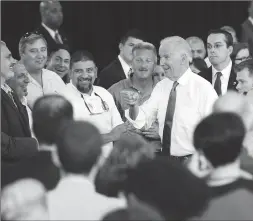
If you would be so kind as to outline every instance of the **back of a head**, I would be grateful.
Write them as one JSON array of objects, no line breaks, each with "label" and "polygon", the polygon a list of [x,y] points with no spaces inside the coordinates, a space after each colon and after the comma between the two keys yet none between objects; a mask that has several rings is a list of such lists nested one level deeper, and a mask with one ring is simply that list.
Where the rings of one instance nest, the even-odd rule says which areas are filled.
[{"label": "back of a head", "polygon": [[124,36],[120,39],[120,44],[121,42],[124,46],[125,43],[130,37],[141,40],[145,42],[147,39],[147,38],[143,32],[138,29],[131,29],[127,31]]},{"label": "back of a head", "polygon": [[232,60],[233,61],[234,61],[239,51],[243,50],[244,49],[248,49],[249,51],[249,46],[247,42],[237,42],[239,43],[235,43],[233,46],[233,51],[230,56]]},{"label": "back of a head", "polygon": [[199,43],[203,44],[204,47],[204,41],[200,38],[196,36],[192,36],[190,37],[189,37],[185,39],[189,45]]},{"label": "back of a head", "polygon": [[5,220],[48,220],[48,214],[46,202],[46,191],[43,185],[38,181],[30,178],[28,179],[22,179],[10,184],[3,189],[1,196],[1,217]]},{"label": "back of a head", "polygon": [[201,151],[212,165],[214,167],[224,166],[228,164],[236,161],[240,155],[243,146],[242,146],[245,135],[245,127],[243,122],[240,116],[234,113],[225,112],[223,113],[216,113],[212,114],[201,121],[197,126],[194,133],[194,145],[196,149]]},{"label": "back of a head", "polygon": [[126,182],[125,191],[126,195],[134,194],[137,199],[155,208],[168,220],[172,219],[177,220],[184,220],[190,218],[199,214],[205,207],[209,197],[209,193],[208,188],[205,182],[196,177],[185,168],[178,162],[170,161],[166,159],[157,158],[157,159],[152,160],[140,163],[135,169],[129,171],[128,178]]},{"label": "back of a head", "polygon": [[32,114],[33,118],[33,129],[36,137],[40,143],[47,144],[51,144],[55,143],[56,137],[58,132],[61,125],[64,121],[73,120],[73,108],[70,102],[63,97],[59,95],[46,95],[37,99],[34,105]]},{"label": "back of a head", "polygon": [[97,128],[91,124],[87,122],[81,121],[69,121],[64,124],[60,130],[60,136],[58,136],[56,143],[60,162],[63,169],[66,173],[83,174],[89,174],[91,170],[97,162],[100,156],[102,149],[101,150],[103,143],[102,138]]},{"label": "back of a head", "polygon": [[193,58],[192,63],[198,70],[202,72],[203,71],[207,71],[208,68],[206,63],[204,59],[200,58]]}]

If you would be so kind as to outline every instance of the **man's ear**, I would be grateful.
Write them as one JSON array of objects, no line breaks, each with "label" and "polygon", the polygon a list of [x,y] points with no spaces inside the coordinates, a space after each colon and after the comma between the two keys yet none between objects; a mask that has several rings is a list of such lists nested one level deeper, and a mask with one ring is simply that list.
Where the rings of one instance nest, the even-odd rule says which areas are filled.
[{"label": "man's ear", "polygon": [[119,43],[119,48],[120,52],[121,52],[124,45],[121,43]]},{"label": "man's ear", "polygon": [[228,48],[229,52],[229,55],[231,55],[233,51],[233,46],[229,46]]}]

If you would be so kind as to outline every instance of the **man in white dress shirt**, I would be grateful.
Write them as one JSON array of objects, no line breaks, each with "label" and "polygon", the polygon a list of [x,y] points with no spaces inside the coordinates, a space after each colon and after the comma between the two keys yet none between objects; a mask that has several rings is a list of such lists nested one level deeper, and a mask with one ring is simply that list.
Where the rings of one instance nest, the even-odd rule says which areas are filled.
[{"label": "man in white dress shirt", "polygon": [[104,141],[106,145],[103,146],[103,156],[107,157],[111,150],[113,146],[112,142],[116,141],[119,137],[122,132],[126,131],[125,126],[119,113],[112,96],[107,90],[99,86],[94,86],[93,84],[97,76],[97,68],[94,61],[92,54],[87,51],[77,51],[72,55],[71,60],[71,71],[70,75],[71,81],[67,86],[69,93],[67,97],[72,104],[74,109],[74,120],[82,120],[90,122],[96,126],[103,135]]},{"label": "man in white dress shirt", "polygon": [[[159,48],[160,62],[165,71],[167,78],[159,82],[154,89],[147,103],[139,107],[137,104],[137,99],[126,95],[124,98],[126,103],[128,103],[130,107],[125,113],[129,120],[133,125],[139,129],[143,127],[148,128],[154,120],[158,119],[159,125],[159,133],[163,143],[163,149],[170,149],[163,152],[173,158],[183,161],[190,155],[194,153],[194,148],[192,142],[193,132],[195,127],[201,119],[208,115],[212,110],[213,104],[217,98],[217,96],[211,84],[199,76],[193,73],[189,67],[192,57],[191,50],[188,43],[182,38],[177,36],[173,36],[162,40]],[[172,119],[173,121],[167,124],[168,115],[172,115]],[[171,113],[172,102],[174,99],[174,112]],[[170,130],[163,131],[170,126]]]}]

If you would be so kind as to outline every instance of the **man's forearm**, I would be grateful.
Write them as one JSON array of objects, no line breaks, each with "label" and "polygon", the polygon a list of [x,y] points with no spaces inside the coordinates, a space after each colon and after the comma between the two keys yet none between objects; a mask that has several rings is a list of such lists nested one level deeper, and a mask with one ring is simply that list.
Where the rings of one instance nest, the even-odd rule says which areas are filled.
[{"label": "man's forearm", "polygon": [[129,109],[129,116],[132,120],[136,120],[137,117],[139,113],[139,106],[137,105],[131,105]]},{"label": "man's forearm", "polygon": [[106,134],[102,134],[102,136],[104,144],[106,144],[114,141],[114,137],[112,132]]}]

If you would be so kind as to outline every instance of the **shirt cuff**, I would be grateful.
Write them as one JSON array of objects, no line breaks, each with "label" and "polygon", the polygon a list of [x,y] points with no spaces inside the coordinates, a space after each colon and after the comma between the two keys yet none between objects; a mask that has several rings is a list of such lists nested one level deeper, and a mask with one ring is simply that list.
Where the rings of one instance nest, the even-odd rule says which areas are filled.
[{"label": "shirt cuff", "polygon": [[140,107],[139,109],[139,113],[136,119],[134,120],[131,119],[129,115],[129,109],[125,110],[125,116],[128,121],[129,119],[130,124],[131,122],[132,124],[135,128],[140,129],[144,127],[146,122],[145,114],[142,111]]}]

